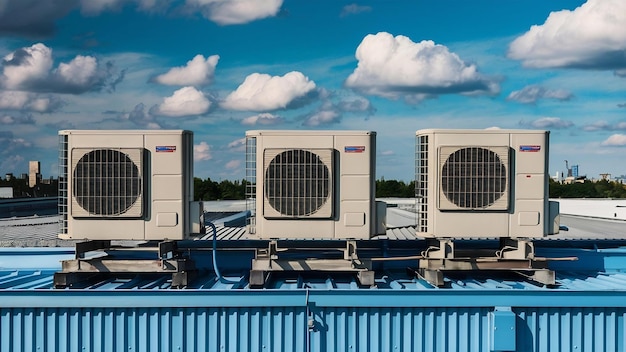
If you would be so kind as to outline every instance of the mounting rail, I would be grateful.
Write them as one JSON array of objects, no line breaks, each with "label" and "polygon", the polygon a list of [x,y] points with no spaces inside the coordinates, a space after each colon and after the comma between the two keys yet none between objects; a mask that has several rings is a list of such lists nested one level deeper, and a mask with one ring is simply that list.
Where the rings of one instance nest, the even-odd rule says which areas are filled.
[{"label": "mounting rail", "polygon": [[492,271],[508,272],[524,276],[531,281],[550,286],[556,285],[556,273],[548,268],[548,260],[576,260],[576,258],[535,258],[534,244],[529,240],[524,239],[502,238],[500,242],[500,249],[494,252],[486,253],[482,251],[459,251],[455,249],[454,239],[427,239],[427,248],[422,254],[416,274],[434,286],[440,287],[445,285],[443,272]]},{"label": "mounting rail", "polygon": [[[54,273],[54,288],[61,288],[71,287],[83,281],[95,279],[100,276],[112,276],[117,277],[132,274],[154,274],[171,275],[171,287],[185,287],[195,276],[197,271],[193,261],[188,258],[183,257],[178,249],[176,242],[172,241],[158,242],[157,257],[152,259],[141,259],[123,258],[123,248],[111,246],[111,240],[95,240],[76,243],[75,248],[75,259],[62,261],[62,271]],[[110,254],[116,251],[120,252],[114,256]]]},{"label": "mounting rail", "polygon": [[[251,287],[256,288],[263,287],[271,272],[300,271],[307,271],[356,273],[359,283],[364,286],[373,286],[375,282],[375,273],[372,269],[372,265],[371,260],[366,260],[358,258],[356,241],[349,240],[345,242],[344,247],[332,246],[321,248],[317,247],[305,248],[279,248],[277,241],[274,240],[269,242],[268,248],[255,249],[255,257],[252,261],[252,268],[250,272],[250,278],[249,282]],[[311,253],[321,250],[343,253],[343,256],[339,258],[331,258],[320,256],[311,256]]]}]

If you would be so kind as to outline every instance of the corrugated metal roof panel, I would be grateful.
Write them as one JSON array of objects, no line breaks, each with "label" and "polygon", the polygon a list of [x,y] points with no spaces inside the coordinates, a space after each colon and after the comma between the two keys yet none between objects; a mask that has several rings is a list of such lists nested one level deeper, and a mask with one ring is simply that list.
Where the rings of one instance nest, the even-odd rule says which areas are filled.
[{"label": "corrugated metal roof panel", "polygon": [[[0,341],[0,351],[188,351],[487,351],[492,350],[494,329],[493,308],[483,307],[459,308],[419,308],[289,307],[209,308],[205,307],[183,308],[71,308],[62,310],[46,308],[0,308],[0,325],[3,337]],[[517,351],[622,351],[625,346],[623,324],[626,313],[624,309],[594,308],[561,309],[513,308],[512,313],[516,317],[514,326],[506,327],[513,330],[513,345]]]}]

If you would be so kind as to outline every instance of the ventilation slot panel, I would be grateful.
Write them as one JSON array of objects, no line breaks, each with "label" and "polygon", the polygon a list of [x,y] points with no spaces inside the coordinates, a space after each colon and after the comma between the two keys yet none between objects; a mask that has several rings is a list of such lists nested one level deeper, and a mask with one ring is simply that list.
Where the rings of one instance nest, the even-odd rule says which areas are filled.
[{"label": "ventilation slot panel", "polygon": [[68,135],[59,135],[59,146],[58,165],[59,169],[58,173],[59,177],[58,184],[58,212],[60,216],[59,225],[59,234],[68,234]]},{"label": "ventilation slot panel", "polygon": [[256,178],[257,166],[257,141],[256,137],[246,137],[246,164],[245,168],[246,172],[246,210],[250,211],[250,215],[248,218],[249,231],[252,235],[256,233],[256,186],[257,182]]},{"label": "ventilation slot panel", "polygon": [[418,136],[416,141],[415,184],[416,211],[417,217],[417,232],[423,233],[428,231],[428,208],[429,204],[428,185],[428,136],[422,135],[424,136]]}]

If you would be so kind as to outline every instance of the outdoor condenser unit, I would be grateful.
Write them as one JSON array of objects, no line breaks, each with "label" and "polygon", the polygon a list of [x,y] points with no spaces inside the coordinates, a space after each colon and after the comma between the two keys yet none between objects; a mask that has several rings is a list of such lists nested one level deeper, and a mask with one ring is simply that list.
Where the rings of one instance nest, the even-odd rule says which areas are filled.
[{"label": "outdoor condenser unit", "polygon": [[443,238],[510,237],[535,238],[558,232],[558,203],[552,204],[548,199],[548,156],[549,132],[532,130],[462,130],[429,129],[416,131],[416,184],[417,236]]},{"label": "outdoor condenser unit", "polygon": [[202,202],[193,202],[193,135],[191,131],[177,130],[64,130],[59,132],[60,145],[59,152],[59,211],[61,218],[59,238],[66,239],[113,240],[179,240],[204,231]]},{"label": "outdoor condenser unit", "polygon": [[249,183],[248,197],[253,213],[249,229],[251,233],[261,238],[316,239],[367,239],[385,231],[383,223],[385,210],[381,204],[377,205],[375,199],[375,132],[366,131],[250,131],[246,132],[247,156],[247,176]]}]

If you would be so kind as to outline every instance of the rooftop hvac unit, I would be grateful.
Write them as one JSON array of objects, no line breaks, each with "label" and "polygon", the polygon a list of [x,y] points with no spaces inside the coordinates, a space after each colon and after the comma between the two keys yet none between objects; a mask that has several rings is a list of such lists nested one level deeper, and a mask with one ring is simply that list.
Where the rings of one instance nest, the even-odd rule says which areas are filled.
[{"label": "rooftop hvac unit", "polygon": [[176,130],[141,131],[131,130],[127,131],[121,130],[102,131],[96,130],[65,130],[59,132],[60,143],[59,154],[59,212],[62,218],[59,237],[65,239],[114,240],[178,240],[186,238],[195,233],[203,233],[202,212],[202,202],[193,202],[193,135],[190,131]]},{"label": "rooftop hvac unit", "polygon": [[416,194],[418,222],[417,227],[418,236],[442,238],[475,237],[495,237],[532,238],[554,233],[554,222],[557,215],[550,211],[551,206],[548,199],[548,152],[549,132],[529,130],[438,130],[431,129],[416,131]]},{"label": "rooftop hvac unit", "polygon": [[363,131],[247,131],[246,136],[247,142],[247,176],[250,187],[248,197],[253,213],[249,231],[261,238],[366,239],[385,230],[380,222],[384,217],[381,209],[377,223],[375,195],[375,132]]}]

